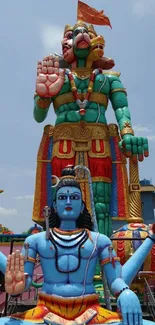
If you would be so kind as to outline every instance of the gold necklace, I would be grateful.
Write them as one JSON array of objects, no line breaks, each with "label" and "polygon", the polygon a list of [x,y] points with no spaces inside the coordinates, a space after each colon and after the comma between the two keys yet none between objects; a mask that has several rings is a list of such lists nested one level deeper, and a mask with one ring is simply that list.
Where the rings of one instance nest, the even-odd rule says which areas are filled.
[{"label": "gold necklace", "polygon": [[60,234],[65,235],[71,235],[79,233],[83,230],[85,229],[79,228],[81,229],[71,230],[63,230],[55,227],[54,230],[55,231]]}]

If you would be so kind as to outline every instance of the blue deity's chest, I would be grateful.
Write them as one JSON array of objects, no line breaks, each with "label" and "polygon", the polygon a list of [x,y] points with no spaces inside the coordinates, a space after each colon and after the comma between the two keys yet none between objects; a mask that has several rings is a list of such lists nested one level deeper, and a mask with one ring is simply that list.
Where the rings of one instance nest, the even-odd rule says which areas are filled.
[{"label": "blue deity's chest", "polygon": [[86,230],[84,230],[79,233],[75,235],[64,236],[57,233],[56,231],[52,230],[50,234],[50,239],[51,240],[47,241],[46,248],[40,245],[40,253],[42,256],[41,251],[44,251],[44,258],[55,260],[55,264],[58,271],[63,273],[74,272],[80,268],[82,262],[84,265],[89,260],[97,256],[97,249],[94,241],[88,238],[88,234]]}]

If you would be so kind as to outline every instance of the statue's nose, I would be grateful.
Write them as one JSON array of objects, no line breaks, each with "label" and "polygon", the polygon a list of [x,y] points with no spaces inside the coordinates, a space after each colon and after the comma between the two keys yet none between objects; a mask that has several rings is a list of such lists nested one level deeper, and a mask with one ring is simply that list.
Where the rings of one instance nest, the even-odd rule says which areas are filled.
[{"label": "statue's nose", "polygon": [[68,195],[66,203],[67,205],[71,205],[70,195],[69,197]]}]

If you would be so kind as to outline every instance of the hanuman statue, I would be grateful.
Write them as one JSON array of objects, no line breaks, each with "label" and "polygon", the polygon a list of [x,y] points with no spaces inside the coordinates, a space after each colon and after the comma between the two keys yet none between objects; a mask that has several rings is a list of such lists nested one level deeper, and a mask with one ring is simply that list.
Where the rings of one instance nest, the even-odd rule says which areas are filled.
[{"label": "hanuman statue", "polygon": [[[50,105],[53,104],[56,116],[55,127],[49,125],[45,127],[38,155],[38,162],[33,216],[33,220],[41,224],[43,220],[42,213],[42,209],[45,205],[52,206],[51,175],[61,176],[61,172],[66,165],[83,165],[90,169],[93,185],[94,200],[99,232],[109,236],[111,233],[111,217],[114,212],[120,217],[127,217],[128,211],[128,191],[126,169],[125,164],[121,170],[121,163],[125,161],[127,156],[131,159],[141,161],[148,156],[148,143],[146,138],[136,137],[132,127],[131,118],[128,106],[127,93],[120,79],[120,73],[108,70],[114,66],[114,60],[104,57],[105,40],[102,35],[97,35],[93,25],[87,25],[79,20],[74,26],[66,25],[62,42],[62,49],[63,57],[50,55],[38,62],[36,89],[34,100],[34,118],[39,123],[44,121],[48,113]],[[78,176],[84,199],[87,207],[90,213],[90,200],[87,180],[83,171]],[[118,135],[117,126],[113,125],[107,125],[106,114],[109,101],[111,102],[116,118],[120,132],[121,139]]]}]

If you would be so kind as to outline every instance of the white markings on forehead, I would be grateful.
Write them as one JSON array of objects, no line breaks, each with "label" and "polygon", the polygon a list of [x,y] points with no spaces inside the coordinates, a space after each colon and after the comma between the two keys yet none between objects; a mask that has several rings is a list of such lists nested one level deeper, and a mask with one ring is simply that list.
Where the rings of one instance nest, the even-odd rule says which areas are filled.
[{"label": "white markings on forehead", "polygon": [[81,195],[81,190],[75,187],[71,187],[65,186],[61,188],[57,191],[58,196],[59,195],[70,194],[74,195],[75,194]]},{"label": "white markings on forehead", "polygon": [[[68,190],[67,189],[67,194],[71,194],[72,195],[77,194],[81,194],[80,190],[79,192],[71,192]],[[64,192],[59,192],[58,195],[62,195],[66,194],[65,190]]]}]

